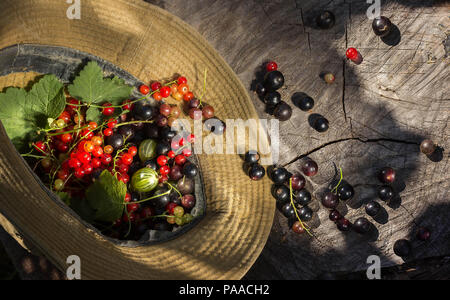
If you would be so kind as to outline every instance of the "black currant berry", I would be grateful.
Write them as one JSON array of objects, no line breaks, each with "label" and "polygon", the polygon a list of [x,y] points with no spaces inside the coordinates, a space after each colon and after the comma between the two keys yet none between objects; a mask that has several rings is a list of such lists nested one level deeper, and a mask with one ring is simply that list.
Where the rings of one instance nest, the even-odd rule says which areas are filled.
[{"label": "black currant berry", "polygon": [[166,187],[159,187],[155,190],[154,194],[155,196],[158,195],[162,195],[158,197],[151,201],[155,204],[156,207],[161,208],[165,208],[170,202],[170,195],[168,194],[164,194],[168,191]]},{"label": "black currant berry", "polygon": [[294,195],[295,195],[295,200],[299,205],[304,206],[310,203],[312,199],[311,194],[305,189],[303,189],[297,192],[297,190]]},{"label": "black currant berry", "polygon": [[340,231],[345,232],[349,231],[352,225],[351,225],[350,221],[342,217],[338,219],[336,223],[337,227]]},{"label": "black currant berry", "polygon": [[185,177],[180,179],[179,179],[177,183],[177,188],[182,195],[193,194],[195,189],[195,184],[194,180],[190,178]]},{"label": "black currant berry", "polygon": [[128,140],[132,139],[135,135],[135,131],[133,127],[129,125],[123,125],[125,126],[120,126],[118,131],[120,132],[118,133],[122,135],[124,139]]},{"label": "black currant berry", "polygon": [[291,205],[290,203],[286,203],[286,204],[282,206],[281,211],[284,216],[289,219],[295,217],[295,213],[294,209]]},{"label": "black currant berry", "polygon": [[294,174],[296,175],[291,176],[291,182],[293,191],[294,190],[300,190],[304,188],[306,184],[306,180],[305,179],[302,175],[298,174]]},{"label": "black currant berry", "polygon": [[365,234],[369,232],[371,227],[371,223],[365,218],[359,218],[354,222],[353,227],[356,232],[361,234]]},{"label": "black currant berry", "polygon": [[107,138],[106,144],[111,146],[116,150],[120,149],[124,144],[124,140],[122,135],[117,133]]},{"label": "black currant berry", "polygon": [[186,177],[190,178],[194,178],[198,173],[198,169],[196,165],[192,163],[188,163],[184,165],[183,169],[183,173]]},{"label": "black currant berry", "polygon": [[314,122],[313,127],[315,130],[322,133],[327,131],[329,128],[329,123],[327,119],[323,117],[318,117]]},{"label": "black currant berry", "polygon": [[252,164],[249,169],[248,172],[248,174],[251,179],[252,180],[256,181],[261,179],[264,177],[265,173],[265,168],[258,164]]},{"label": "black currant berry", "polygon": [[387,184],[392,184],[395,180],[395,170],[389,167],[386,167],[379,171],[379,180],[384,183]]},{"label": "black currant berry", "polygon": [[340,213],[336,210],[332,210],[330,213],[329,218],[331,221],[335,222],[341,218],[342,217]]},{"label": "black currant berry", "polygon": [[344,183],[338,187],[338,196],[340,200],[345,201],[350,200],[354,195],[354,191],[353,187],[349,184],[348,183]]},{"label": "black currant berry", "polygon": [[431,233],[429,229],[422,227],[420,227],[417,232],[417,238],[422,241],[426,241],[430,239],[431,235]]},{"label": "black currant berry", "polygon": [[394,252],[397,256],[402,257],[407,257],[410,255],[412,247],[409,241],[404,239],[402,239],[397,241],[396,241],[394,245]]},{"label": "black currant berry", "polygon": [[339,203],[339,199],[338,199],[337,195],[336,195],[330,191],[326,193],[325,194],[322,199],[322,205],[326,208],[331,209],[335,209]]},{"label": "black currant berry", "polygon": [[171,146],[167,143],[158,143],[155,149],[156,153],[158,156],[163,155],[167,155],[167,153],[171,150]]},{"label": "black currant berry", "polygon": [[313,110],[314,104],[315,104],[313,99],[311,97],[307,96],[306,96],[297,102],[295,102],[295,105],[303,111],[310,111],[312,108]]},{"label": "black currant berry", "polygon": [[425,140],[421,143],[420,148],[421,152],[427,155],[429,155],[433,154],[437,147],[436,146],[433,141],[432,141],[428,139],[426,140]]},{"label": "black currant berry", "polygon": [[394,196],[394,192],[392,188],[393,187],[387,186],[381,186],[378,191],[379,198],[384,201],[388,201],[392,199]]},{"label": "black currant berry", "polygon": [[392,29],[393,26],[391,22],[387,17],[381,16],[376,18],[373,21],[372,26],[374,33],[378,36],[383,37],[389,34]]},{"label": "black currant berry", "polygon": [[150,168],[156,171],[158,170],[158,166],[155,160],[149,160],[144,163],[144,167],[149,168]]},{"label": "black currant berry", "polygon": [[158,139],[159,137],[159,127],[154,124],[145,124],[144,131],[146,135],[147,138],[152,139]]},{"label": "black currant berry", "polygon": [[317,16],[316,21],[318,27],[322,29],[329,29],[334,26],[335,22],[335,17],[333,13],[329,11],[323,11]]},{"label": "black currant berry", "polygon": [[280,167],[280,168],[273,169],[270,174],[270,177],[272,181],[276,184],[281,184],[286,183],[290,176],[290,173],[284,168]]},{"label": "black currant berry", "polygon": [[311,220],[313,216],[313,212],[309,207],[305,206],[298,210],[298,214],[300,219],[305,222],[307,222]]},{"label": "black currant berry", "polygon": [[284,185],[276,185],[273,187],[272,194],[277,201],[281,203],[285,203],[289,201],[290,199],[290,189],[288,188]]},{"label": "black currant berry", "polygon": [[281,88],[284,84],[285,80],[283,74],[279,71],[271,71],[265,75],[264,82],[264,87],[269,91],[275,91]]},{"label": "black currant berry", "polygon": [[257,94],[260,98],[264,98],[267,92],[267,90],[264,86],[263,84],[259,83],[257,84],[256,85],[255,90]]},{"label": "black currant berry", "polygon": [[163,127],[162,129],[161,127],[160,133],[159,135],[162,140],[166,142],[170,142],[176,135],[176,132],[171,130],[171,128],[169,127]]},{"label": "black currant berry", "polygon": [[290,119],[292,115],[292,109],[288,104],[283,101],[281,101],[275,108],[273,115],[280,121],[286,121]]},{"label": "black currant berry", "polygon": [[371,201],[365,205],[365,210],[368,215],[372,217],[374,217],[378,215],[378,214],[381,210],[381,206],[378,202],[374,201]]},{"label": "black currant berry", "polygon": [[270,92],[266,94],[264,100],[267,106],[268,105],[274,107],[280,103],[282,101],[281,96],[279,92],[273,91],[275,92]]},{"label": "black currant berry", "polygon": [[140,120],[148,120],[152,119],[155,115],[156,114],[156,110],[151,106],[150,105],[146,105],[139,103],[138,103],[135,105],[134,112],[135,119],[136,118]]},{"label": "black currant berry", "polygon": [[260,156],[258,152],[256,151],[251,150],[246,153],[244,158],[245,162],[249,163],[250,164],[258,163],[260,159]]}]

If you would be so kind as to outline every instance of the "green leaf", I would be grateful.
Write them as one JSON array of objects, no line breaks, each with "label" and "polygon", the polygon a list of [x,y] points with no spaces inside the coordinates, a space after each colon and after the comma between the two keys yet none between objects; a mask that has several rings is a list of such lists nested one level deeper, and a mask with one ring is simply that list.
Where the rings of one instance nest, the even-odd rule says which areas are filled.
[{"label": "green leaf", "polygon": [[15,146],[20,151],[25,150],[28,143],[37,137],[37,127],[33,115],[30,110],[30,105],[29,107],[27,93],[24,89],[12,88],[8,88],[5,93],[0,93],[0,119],[9,137]]},{"label": "green leaf", "polygon": [[99,124],[100,123],[102,114],[101,113],[98,108],[92,107],[90,107],[86,112],[86,117],[87,121],[93,121]]},{"label": "green leaf", "polygon": [[63,85],[55,75],[45,75],[38,83],[34,84],[31,90],[28,94],[28,100],[30,112],[38,123],[38,126],[45,127],[48,118],[57,119],[64,110],[66,104],[65,93],[64,95]]},{"label": "green leaf", "polygon": [[60,198],[66,205],[70,206],[71,198],[69,194],[65,192],[56,192],[56,193]]},{"label": "green leaf", "polygon": [[125,84],[123,80],[116,77],[112,78],[103,78],[103,72],[96,62],[90,61],[75,79],[71,85],[69,85],[68,90],[71,96],[76,98],[87,104],[100,104],[107,101],[116,105],[117,105],[123,100],[127,99],[131,95],[133,88]]},{"label": "green leaf", "polygon": [[71,200],[70,207],[85,221],[89,223],[93,223],[95,216],[95,212],[89,204],[87,200],[85,199],[74,198],[72,199]]},{"label": "green leaf", "polygon": [[108,170],[103,171],[98,180],[93,183],[87,190],[86,194],[86,198],[89,205],[91,207],[95,210],[95,215],[94,219],[98,221],[113,222],[122,216],[124,208],[124,200],[126,195],[127,189],[125,184],[112,175]]}]

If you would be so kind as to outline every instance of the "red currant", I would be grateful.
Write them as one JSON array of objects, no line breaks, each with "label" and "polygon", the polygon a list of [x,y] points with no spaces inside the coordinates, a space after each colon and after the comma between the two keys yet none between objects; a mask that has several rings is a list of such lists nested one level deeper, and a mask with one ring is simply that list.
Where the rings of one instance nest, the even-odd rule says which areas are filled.
[{"label": "red currant", "polygon": [[131,202],[132,198],[130,193],[126,193],[125,198],[125,202],[127,203]]},{"label": "red currant", "polygon": [[163,98],[168,98],[170,96],[171,92],[171,91],[170,87],[166,86],[162,87],[161,86],[160,93]]},{"label": "red currant", "polygon": [[92,155],[95,157],[97,157],[97,158],[102,156],[104,152],[103,151],[102,147],[99,146],[95,146],[92,151]]},{"label": "red currant", "polygon": [[110,107],[113,105],[110,103],[106,103],[102,105],[104,107],[102,113],[105,116],[110,116],[114,114],[114,109],[115,111],[114,107]]},{"label": "red currant", "polygon": [[266,65],[266,69],[268,72],[275,71],[278,69],[278,66],[276,62],[272,61],[270,62]]},{"label": "red currant", "polygon": [[70,143],[73,139],[72,135],[69,133],[65,133],[67,134],[63,134],[61,137],[61,141],[67,144],[68,143]]},{"label": "red currant", "polygon": [[79,161],[83,164],[87,164],[90,163],[91,159],[91,154],[84,151],[82,151],[78,153],[77,157]]},{"label": "red currant", "polygon": [[80,168],[82,164],[81,163],[78,159],[74,158],[72,158],[69,160],[69,164],[70,168],[77,169],[75,168]]},{"label": "red currant", "polygon": [[133,146],[129,148],[128,152],[132,157],[133,155],[133,157],[137,155],[138,151],[137,147]]},{"label": "red currant", "polygon": [[128,183],[130,178],[128,174],[119,174],[118,179],[118,180],[124,182],[122,183],[126,184]]},{"label": "red currant", "polygon": [[47,146],[41,141],[39,141],[34,144],[34,145],[36,149],[40,152],[45,153],[47,149]]},{"label": "red currant", "polygon": [[127,165],[131,165],[133,161],[133,158],[130,154],[126,153],[122,155],[121,159],[122,163]]},{"label": "red currant", "polygon": [[122,218],[123,222],[126,223],[134,223],[136,219],[136,215],[133,213],[129,213],[128,215],[125,213]]},{"label": "red currant", "polygon": [[346,50],[346,55],[348,59],[355,60],[358,56],[358,52],[355,48],[351,47],[352,48],[348,48],[347,52]]},{"label": "red currant", "polygon": [[89,139],[91,139],[94,135],[94,133],[88,129],[84,129],[81,134],[82,136],[82,138]]},{"label": "red currant", "polygon": [[60,141],[58,141],[57,146],[57,150],[62,153],[67,153],[69,149],[69,148],[68,144],[66,144]]},{"label": "red currant", "polygon": [[159,183],[164,183],[168,181],[168,177],[164,175],[159,178]]},{"label": "red currant", "polygon": [[161,87],[161,83],[157,82],[153,82],[151,85],[151,89],[154,91],[156,91],[160,89]]},{"label": "red currant", "polygon": [[108,128],[113,129],[118,123],[118,121],[114,119],[109,119],[107,125]]},{"label": "red currant", "polygon": [[74,173],[74,176],[79,179],[83,178],[85,176],[85,172],[83,168],[80,167],[76,169]]},{"label": "red currant", "polygon": [[163,166],[167,165],[168,161],[167,157],[163,155],[162,155],[157,158],[157,162],[159,166]]},{"label": "red currant", "polygon": [[183,155],[177,155],[175,158],[175,163],[178,165],[184,165],[186,162],[186,157]]},{"label": "red currant", "polygon": [[69,112],[67,111],[63,111],[63,113],[59,116],[58,120],[59,119],[63,120],[66,124],[69,123],[70,119],[71,121],[71,116]]},{"label": "red currant", "polygon": [[194,94],[191,92],[186,92],[188,93],[184,94],[183,99],[184,101],[188,102],[193,99],[194,99]]},{"label": "red currant", "polygon": [[132,203],[127,205],[127,210],[129,213],[136,212],[139,208],[139,204],[137,203]]},{"label": "red currant", "polygon": [[123,104],[122,109],[125,110],[130,110],[130,111],[132,110],[134,105],[133,104],[131,100],[125,100],[124,102],[123,100],[122,106]]},{"label": "red currant", "polygon": [[170,150],[167,155],[168,155],[168,157],[172,159],[175,158],[176,155],[174,151],[172,150]]},{"label": "red currant", "polygon": [[105,165],[109,165],[112,161],[112,156],[109,154],[104,154],[101,159],[102,163]]},{"label": "red currant", "polygon": [[185,77],[181,76],[182,77],[179,77],[177,81],[178,85],[185,84],[187,84],[187,79]]},{"label": "red currant", "polygon": [[154,213],[153,212],[152,208],[148,207],[144,207],[141,211],[140,215],[142,219],[147,219],[153,216]]},{"label": "red currant", "polygon": [[150,88],[146,85],[141,85],[139,88],[140,93],[144,95],[146,95],[150,92]]},{"label": "red currant", "polygon": [[58,179],[60,179],[64,181],[67,180],[68,176],[69,176],[69,172],[65,169],[62,169],[58,171],[57,175]]},{"label": "red currant", "polygon": [[173,215],[174,211],[174,210],[178,205],[174,203],[169,203],[168,205],[167,203],[166,210],[170,215]]},{"label": "red currant", "polygon": [[186,148],[182,150],[183,155],[186,157],[190,157],[192,154],[192,150],[190,148]]},{"label": "red currant", "polygon": [[108,137],[112,135],[113,134],[113,130],[110,128],[106,128],[103,132],[104,136],[107,136]]},{"label": "red currant", "polygon": [[195,136],[192,134],[190,134],[187,138],[188,143],[192,143],[191,144],[195,142]]},{"label": "red currant", "polygon": [[123,163],[118,166],[118,171],[121,173],[128,173],[129,170],[129,166],[125,164],[124,165]]},{"label": "red currant", "polygon": [[84,170],[85,175],[87,175],[91,174],[93,170],[93,166],[90,164],[85,164],[82,166],[83,172]]},{"label": "red currant", "polygon": [[101,159],[97,158],[93,158],[91,163],[93,167],[94,168],[98,168],[100,167],[102,163]]}]

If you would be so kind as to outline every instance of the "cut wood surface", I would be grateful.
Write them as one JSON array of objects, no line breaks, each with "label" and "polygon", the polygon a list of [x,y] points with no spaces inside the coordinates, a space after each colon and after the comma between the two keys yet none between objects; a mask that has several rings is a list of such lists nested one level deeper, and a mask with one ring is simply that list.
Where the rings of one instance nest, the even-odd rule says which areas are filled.
[{"label": "cut wood surface", "polygon": [[[281,93],[285,101],[294,108],[293,118],[280,125],[280,163],[293,172],[299,171],[304,157],[308,156],[319,163],[319,174],[310,180],[308,188],[317,197],[335,176],[337,166],[343,168],[344,178],[355,187],[356,197],[338,209],[351,221],[365,215],[362,205],[368,200],[376,199],[377,169],[391,165],[398,173],[397,187],[401,196],[389,205],[383,204],[386,218],[376,221],[368,217],[376,227],[376,234],[364,238],[354,233],[342,234],[328,218],[328,212],[316,202],[313,206],[316,212],[312,225],[315,237],[299,236],[289,230],[286,219],[278,212],[267,245],[257,262],[247,275],[247,279],[282,279],[315,278],[323,274],[367,269],[367,256],[379,255],[384,267],[401,264],[405,261],[394,255],[392,248],[395,241],[402,238],[412,239],[414,250],[409,260],[450,254],[449,149],[449,124],[450,106],[448,42],[450,7],[447,1],[383,1],[381,14],[390,18],[400,31],[401,42],[394,46],[388,45],[373,33],[366,12],[369,6],[365,1],[282,0],[278,1],[194,1],[168,0],[164,1],[149,1],[175,14],[196,28],[221,54],[248,88],[261,118],[271,118],[264,111],[264,105],[250,89],[258,69],[265,61],[275,60],[286,77],[286,84]],[[315,29],[313,18],[324,8],[336,14],[336,25],[330,30]],[[315,99],[316,105],[311,113],[302,112],[292,105],[291,97],[298,92],[306,93]],[[323,114],[330,122],[330,129],[321,135],[309,126],[308,118],[312,113]],[[429,137],[445,150],[431,159],[419,152],[419,143]],[[365,60],[357,66],[344,58],[347,47],[357,47]],[[418,242],[414,237],[418,225],[431,228],[433,238],[427,243]],[[328,85],[318,76],[324,72],[333,72],[336,77],[335,83]]]},{"label": "cut wood surface", "polygon": [[[450,91],[449,87],[450,5],[445,1],[382,1],[382,15],[389,17],[401,32],[401,41],[395,46],[388,45],[373,34],[366,12],[369,5],[363,0],[298,0],[244,1],[236,0],[218,1],[146,0],[175,14],[198,30],[219,52],[238,75],[251,94],[260,118],[272,118],[264,112],[264,105],[250,89],[260,66],[268,60],[275,60],[286,77],[286,84],[281,93],[285,101],[293,107],[293,117],[280,125],[280,165],[284,165],[292,172],[298,172],[305,157],[313,158],[319,165],[319,174],[308,181],[308,188],[315,197],[313,226],[314,238],[307,235],[298,236],[289,230],[286,219],[277,211],[270,238],[259,259],[247,275],[245,279],[309,279],[330,274],[339,274],[365,270],[367,257],[371,255],[380,255],[383,268],[401,264],[405,261],[394,255],[392,248],[395,241],[402,238],[411,239],[414,251],[408,262],[450,255],[450,215],[449,190],[450,186],[449,141]],[[398,177],[396,187],[401,196],[389,204],[384,204],[384,218],[370,219],[376,228],[373,235],[365,237],[352,233],[341,233],[328,218],[328,212],[317,202],[321,192],[335,177],[338,166],[342,168],[345,179],[355,187],[356,197],[338,208],[351,222],[364,215],[363,203],[376,198],[377,170],[385,166],[396,168]],[[331,30],[315,29],[313,18],[324,8],[336,14],[336,24]],[[317,102],[312,112],[306,114],[293,106],[291,96],[299,92],[309,94]],[[319,133],[310,127],[308,119],[312,113],[323,114],[330,122],[330,129],[325,133]],[[424,138],[432,138],[443,150],[431,158],[420,153],[419,144]],[[364,59],[363,64],[357,65],[344,59],[346,47],[357,47]],[[414,236],[418,226],[429,227],[433,233],[428,243],[418,242]],[[328,85],[318,76],[324,72],[333,72],[336,77],[335,83]]]}]

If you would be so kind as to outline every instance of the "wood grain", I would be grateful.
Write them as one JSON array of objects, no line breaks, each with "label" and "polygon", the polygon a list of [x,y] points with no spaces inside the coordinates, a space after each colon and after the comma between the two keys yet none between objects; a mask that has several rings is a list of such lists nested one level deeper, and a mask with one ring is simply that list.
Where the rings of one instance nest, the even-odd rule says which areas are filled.
[{"label": "wood grain", "polygon": [[[308,156],[319,163],[320,173],[309,182],[309,188],[317,198],[337,173],[335,166],[343,167],[344,178],[355,186],[356,194],[354,199],[339,208],[351,221],[365,214],[361,205],[370,199],[375,199],[377,182],[375,175],[378,169],[389,165],[396,169],[399,176],[397,187],[400,191],[400,199],[390,205],[383,205],[388,223],[380,224],[372,220],[377,230],[373,236],[363,238],[353,233],[341,234],[328,219],[328,212],[316,202],[313,206],[317,211],[313,225],[315,237],[297,236],[288,229],[286,219],[278,213],[268,242],[261,256],[246,278],[251,279],[284,279],[313,278],[325,273],[350,272],[367,268],[366,260],[369,255],[380,255],[384,267],[404,263],[402,259],[394,255],[392,248],[395,240],[406,237],[413,241],[414,253],[409,260],[450,254],[450,238],[449,167],[448,151],[450,144],[449,139],[450,91],[448,87],[449,67],[448,62],[449,5],[442,1],[383,1],[382,14],[390,18],[400,31],[402,40],[395,46],[388,45],[372,33],[371,22],[366,16],[367,1],[319,1],[315,0],[243,1],[191,1],[171,0],[154,3],[177,15],[197,29],[222,55],[249,89],[259,67],[267,60],[276,60],[286,79],[286,84],[281,92],[285,102],[291,103],[291,96],[297,92],[307,93],[315,99],[316,105],[311,113],[320,113],[330,120],[330,130],[325,134],[316,133],[308,124],[309,114],[294,108],[293,118],[281,125],[281,165],[286,165],[291,172],[299,171],[304,157]],[[440,162],[434,162],[419,152],[419,143],[426,137],[431,138],[444,149]],[[313,19],[322,8],[334,11],[337,24],[330,30],[315,29]],[[428,226],[433,232],[431,241],[426,244],[417,242],[413,237],[417,226]],[[345,60],[345,49],[351,46],[356,47],[365,58],[360,66]],[[328,85],[318,77],[324,71],[336,74],[336,83]],[[270,118],[264,111],[264,106],[254,94],[253,101],[261,118]]]}]

